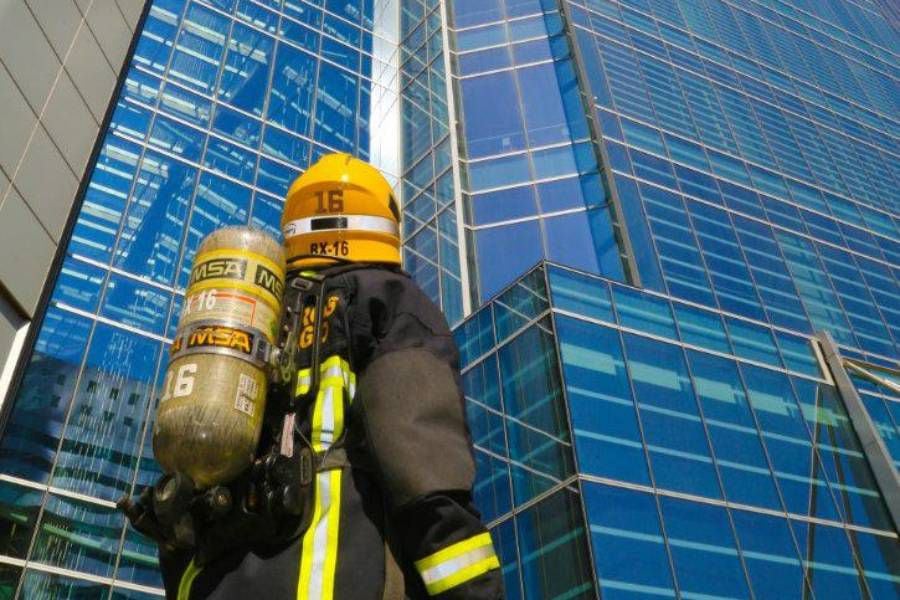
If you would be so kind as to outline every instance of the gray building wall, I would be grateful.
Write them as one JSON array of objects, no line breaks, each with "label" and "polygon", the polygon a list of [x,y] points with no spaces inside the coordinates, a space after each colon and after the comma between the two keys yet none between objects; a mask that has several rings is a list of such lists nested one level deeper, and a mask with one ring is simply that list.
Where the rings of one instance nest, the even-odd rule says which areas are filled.
[{"label": "gray building wall", "polygon": [[0,403],[4,398],[23,340],[37,308],[42,291],[74,201],[146,0],[0,0]]}]

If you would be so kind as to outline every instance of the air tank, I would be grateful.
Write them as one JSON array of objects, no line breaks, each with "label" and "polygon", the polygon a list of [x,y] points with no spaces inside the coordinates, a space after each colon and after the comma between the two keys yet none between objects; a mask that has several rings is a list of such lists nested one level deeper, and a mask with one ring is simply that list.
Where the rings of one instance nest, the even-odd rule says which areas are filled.
[{"label": "air tank", "polygon": [[285,258],[281,244],[263,231],[247,227],[228,227],[213,232],[202,241],[195,258],[175,338],[171,350],[153,433],[153,446],[156,459],[167,473],[179,472],[189,477],[197,489],[204,489],[230,481],[252,464],[260,437],[265,407],[268,361],[280,324],[285,276]]}]

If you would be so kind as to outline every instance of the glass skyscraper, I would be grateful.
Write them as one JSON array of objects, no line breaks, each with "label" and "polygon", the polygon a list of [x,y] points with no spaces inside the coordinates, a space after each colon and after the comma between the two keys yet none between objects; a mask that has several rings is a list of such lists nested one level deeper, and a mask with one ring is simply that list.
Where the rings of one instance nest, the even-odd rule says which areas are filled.
[{"label": "glass skyscraper", "polygon": [[510,598],[896,598],[900,593],[898,400],[898,197],[898,30],[881,3],[843,0],[567,0],[561,2],[456,0],[452,10],[470,275],[480,308],[456,330],[464,362],[463,378],[478,462],[477,498],[496,535]]},{"label": "glass skyscraper", "polygon": [[7,406],[0,452],[0,598],[150,598],[162,595],[153,545],[127,528],[113,501],[158,478],[148,433],[195,246],[220,225],[245,223],[277,231],[283,195],[294,177],[325,152],[348,151],[374,163],[392,182],[403,207],[404,266],[455,324],[478,470],[476,497],[502,558],[508,598],[895,598],[900,596],[900,431],[900,105],[900,43],[896,7],[878,0],[150,0],[83,194],[34,346]]}]

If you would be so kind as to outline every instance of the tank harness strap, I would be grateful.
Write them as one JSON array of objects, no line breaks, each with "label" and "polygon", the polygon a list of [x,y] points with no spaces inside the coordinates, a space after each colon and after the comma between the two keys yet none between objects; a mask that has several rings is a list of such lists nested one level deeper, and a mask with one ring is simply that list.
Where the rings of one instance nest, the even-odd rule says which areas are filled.
[{"label": "tank harness strap", "polygon": [[194,560],[191,560],[182,575],[177,592],[177,600],[190,600],[191,589],[195,579],[199,575],[201,568],[196,565]]}]

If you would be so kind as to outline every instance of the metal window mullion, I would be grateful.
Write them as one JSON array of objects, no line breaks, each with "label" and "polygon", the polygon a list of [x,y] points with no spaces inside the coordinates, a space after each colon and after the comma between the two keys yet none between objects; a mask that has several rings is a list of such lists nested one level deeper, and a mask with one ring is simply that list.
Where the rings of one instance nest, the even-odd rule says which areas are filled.
[{"label": "metal window mullion", "polygon": [[841,354],[830,333],[824,331],[817,333],[817,339],[822,349],[825,361],[830,370],[854,431],[859,439],[860,445],[872,471],[896,530],[900,531],[900,478],[889,453],[871,417],[865,407],[849,375],[843,365]]},{"label": "metal window mullion", "polygon": [[464,318],[473,312],[473,290],[469,265],[469,251],[464,222],[466,215],[462,190],[460,139],[458,128],[459,122],[455,95],[451,53],[449,17],[449,6],[447,0],[441,0],[438,8],[440,12],[442,33],[442,47],[447,111],[450,121],[448,128],[452,175],[454,190],[454,202],[456,217],[456,227],[460,272],[461,290]]}]

